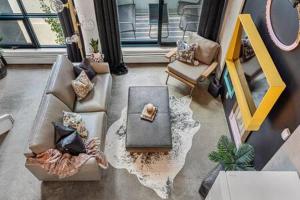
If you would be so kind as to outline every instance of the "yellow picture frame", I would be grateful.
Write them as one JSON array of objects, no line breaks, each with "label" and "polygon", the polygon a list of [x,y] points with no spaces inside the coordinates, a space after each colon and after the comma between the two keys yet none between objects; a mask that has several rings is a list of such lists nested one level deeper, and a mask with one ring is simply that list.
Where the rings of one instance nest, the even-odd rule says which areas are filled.
[{"label": "yellow picture frame", "polygon": [[[226,55],[226,62],[230,77],[232,81],[235,92],[238,105],[241,111],[242,117],[245,127],[246,131],[257,131],[284,90],[286,86],[282,80],[272,59],[268,52],[268,51],[250,15],[248,14],[240,14],[237,20],[235,28],[230,44],[229,48]],[[241,38],[243,31],[247,34],[249,40],[256,55],[258,61],[266,78],[269,88],[257,108],[253,104],[249,103],[249,99],[253,97],[247,91],[249,90],[242,68],[240,61],[239,61],[241,45]]]}]

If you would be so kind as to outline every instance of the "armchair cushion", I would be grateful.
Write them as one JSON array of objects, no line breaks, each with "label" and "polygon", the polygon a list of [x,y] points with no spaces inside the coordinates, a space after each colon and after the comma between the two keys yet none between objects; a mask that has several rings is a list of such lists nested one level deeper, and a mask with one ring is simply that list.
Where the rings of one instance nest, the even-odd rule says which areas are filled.
[{"label": "armchair cushion", "polygon": [[195,59],[205,64],[209,65],[213,62],[216,57],[219,50],[220,46],[219,44],[213,41],[212,41],[200,36],[196,33],[192,33],[190,37],[188,42],[190,43],[194,43],[198,44],[198,47],[195,53]]},{"label": "armchair cushion", "polygon": [[208,65],[204,64],[201,64],[197,66],[193,66],[176,60],[175,61],[169,64],[167,68],[170,72],[190,82],[194,84],[196,84],[198,80],[206,69],[208,68]]}]

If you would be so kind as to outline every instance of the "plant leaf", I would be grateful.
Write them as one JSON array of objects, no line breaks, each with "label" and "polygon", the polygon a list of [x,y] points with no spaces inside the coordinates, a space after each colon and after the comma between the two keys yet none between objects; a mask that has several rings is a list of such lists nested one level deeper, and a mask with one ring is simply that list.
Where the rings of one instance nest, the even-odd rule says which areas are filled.
[{"label": "plant leaf", "polygon": [[235,145],[231,142],[227,136],[223,135],[222,135],[218,142],[218,146],[217,146],[219,153],[224,154],[228,153],[232,154],[232,151],[233,153],[235,149]]},{"label": "plant leaf", "polygon": [[214,151],[212,152],[208,155],[208,156],[211,161],[219,163],[222,159],[221,158],[218,152]]},{"label": "plant leaf", "polygon": [[235,156],[236,158],[236,162],[237,164],[241,164],[244,165],[242,164],[250,165],[250,163],[252,163],[254,159],[254,149],[251,145],[247,144],[242,144],[237,151]]}]

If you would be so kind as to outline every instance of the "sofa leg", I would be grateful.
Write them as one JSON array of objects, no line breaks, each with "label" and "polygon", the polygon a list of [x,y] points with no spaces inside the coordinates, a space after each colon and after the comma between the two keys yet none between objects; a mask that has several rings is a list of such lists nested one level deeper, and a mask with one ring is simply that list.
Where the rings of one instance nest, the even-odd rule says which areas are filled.
[{"label": "sofa leg", "polygon": [[169,78],[170,75],[168,73],[167,78],[165,83],[167,86]]}]

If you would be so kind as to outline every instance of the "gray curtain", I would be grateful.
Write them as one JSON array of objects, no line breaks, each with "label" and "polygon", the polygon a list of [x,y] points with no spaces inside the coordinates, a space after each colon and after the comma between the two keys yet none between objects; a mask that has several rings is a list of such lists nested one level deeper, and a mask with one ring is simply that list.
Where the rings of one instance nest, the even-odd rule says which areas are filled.
[{"label": "gray curtain", "polygon": [[109,62],[110,68],[112,73],[119,75],[127,73],[127,69],[123,61],[123,57],[122,55],[120,38],[119,29],[118,18],[117,5],[116,0],[94,0],[95,10],[97,22],[101,44],[102,52],[105,56],[105,61]]},{"label": "gray curtain", "polygon": [[218,36],[220,26],[223,15],[223,12],[225,8],[226,0],[203,0],[203,4],[202,9],[198,30],[198,34],[206,38],[211,40],[216,41]]},{"label": "gray curtain", "polygon": [[[64,34],[65,37],[69,37],[73,35],[74,33],[74,28],[72,23],[70,14],[68,9],[66,8],[60,13],[58,13],[58,15]],[[67,52],[69,60],[73,62],[81,62],[82,60],[81,54],[77,44],[75,43],[71,44],[66,44],[67,48]],[[68,0],[62,0],[62,2],[67,3]],[[82,38],[82,35],[80,31],[80,37]],[[84,40],[80,40],[82,41]],[[83,50],[84,52],[84,49]]]}]

